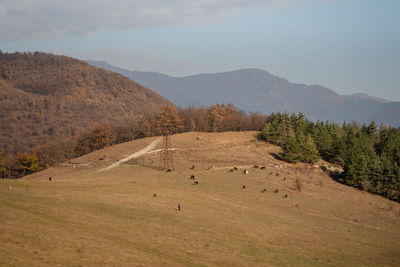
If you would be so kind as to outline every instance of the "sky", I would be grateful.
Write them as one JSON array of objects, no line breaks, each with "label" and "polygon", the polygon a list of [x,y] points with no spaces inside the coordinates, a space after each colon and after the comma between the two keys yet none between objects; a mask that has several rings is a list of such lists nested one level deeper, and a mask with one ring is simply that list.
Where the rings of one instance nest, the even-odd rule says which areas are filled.
[{"label": "sky", "polygon": [[81,59],[102,60],[119,67],[131,70],[159,72],[174,76],[221,72],[246,68],[259,68],[296,83],[324,85],[340,94],[364,93],[394,101],[400,101],[400,0],[112,0],[0,0],[0,48],[3,52],[26,51],[39,51],[67,55]]}]

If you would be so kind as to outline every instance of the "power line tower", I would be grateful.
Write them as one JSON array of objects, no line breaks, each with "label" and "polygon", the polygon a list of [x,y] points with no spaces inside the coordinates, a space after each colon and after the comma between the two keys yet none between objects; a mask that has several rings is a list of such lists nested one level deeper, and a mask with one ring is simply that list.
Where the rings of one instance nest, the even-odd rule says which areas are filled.
[{"label": "power line tower", "polygon": [[160,164],[161,170],[168,171],[172,171],[174,168],[172,147],[170,138],[170,134],[179,132],[183,127],[182,123],[182,119],[181,119],[176,111],[175,107],[171,106],[165,106],[162,111],[158,116],[157,127],[159,133],[163,136],[162,149],[160,159]]},{"label": "power line tower", "polygon": [[175,169],[174,168],[173,159],[173,155],[171,149],[171,142],[170,137],[168,134],[164,134],[166,135],[163,135],[162,149],[160,159],[160,163],[161,169],[166,171]]}]

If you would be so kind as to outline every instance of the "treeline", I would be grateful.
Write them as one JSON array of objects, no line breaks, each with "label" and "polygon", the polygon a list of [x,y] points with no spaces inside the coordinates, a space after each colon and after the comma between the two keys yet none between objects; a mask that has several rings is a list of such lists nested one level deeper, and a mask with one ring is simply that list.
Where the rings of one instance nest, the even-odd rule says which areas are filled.
[{"label": "treeline", "polygon": [[173,123],[179,124],[172,128],[170,134],[188,132],[212,132],[235,131],[248,131],[252,130],[259,131],[263,128],[267,120],[267,116],[258,113],[248,114],[231,104],[226,105],[222,104],[216,104],[212,106],[196,108],[191,107],[187,108],[177,108],[173,106],[167,106],[158,111],[153,111],[145,112],[143,116],[138,116],[128,119],[121,123],[109,124],[100,124],[87,131],[81,132],[76,139],[61,137],[55,139],[43,145],[36,146],[25,153],[19,153],[7,156],[0,151],[0,177],[5,178],[18,178],[46,168],[60,162],[64,162],[68,160],[114,144],[122,143],[141,138],[160,135],[164,133],[160,129],[160,123],[161,119],[165,123],[166,118],[173,118]]},{"label": "treeline", "polygon": [[304,118],[303,114],[293,115],[277,113],[269,116],[268,121],[261,133],[261,137],[267,141],[281,146],[283,151],[280,156],[284,160],[291,162],[315,163],[321,158],[331,163],[341,165],[344,171],[335,178],[340,182],[363,190],[382,195],[390,199],[400,202],[400,128],[377,126],[373,121],[368,125],[359,126],[355,123],[345,123],[341,126],[333,122],[312,122]]}]

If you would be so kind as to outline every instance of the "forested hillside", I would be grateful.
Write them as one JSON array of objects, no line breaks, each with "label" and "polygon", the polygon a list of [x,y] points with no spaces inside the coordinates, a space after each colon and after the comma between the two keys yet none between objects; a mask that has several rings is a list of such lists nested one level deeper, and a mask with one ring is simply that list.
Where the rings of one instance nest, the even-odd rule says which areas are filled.
[{"label": "forested hillside", "polygon": [[6,154],[14,154],[18,152],[26,151],[37,145],[44,144],[55,139],[69,139],[78,136],[81,130],[92,127],[94,123],[116,123],[121,122],[128,117],[136,116],[155,109],[170,102],[148,88],[142,86],[119,74],[94,67],[83,61],[68,57],[36,52],[32,53],[4,53],[0,52],[0,146]]},{"label": "forested hillside", "polygon": [[64,162],[68,160],[114,144],[122,143],[146,137],[161,135],[160,128],[160,119],[165,118],[173,118],[174,122],[178,125],[170,134],[195,131],[210,132],[261,130],[265,124],[267,116],[260,114],[247,114],[231,104],[226,105],[222,104],[217,104],[209,107],[191,108],[182,109],[169,105],[163,107],[158,110],[148,111],[140,115],[127,118],[122,122],[106,123],[96,125],[88,129],[81,130],[79,135],[75,138],[57,137],[46,143],[35,146],[15,155],[5,155],[0,148],[0,177],[7,178],[18,178],[46,168],[60,162]]},{"label": "forested hillside", "polygon": [[315,163],[321,158],[331,163],[343,166],[343,173],[331,173],[336,180],[343,183],[363,190],[382,195],[386,197],[400,202],[400,128],[380,126],[379,130],[374,121],[367,125],[360,126],[354,123],[345,123],[341,126],[335,123],[327,122],[312,122],[306,119],[303,114],[291,115],[278,113],[270,116],[260,136],[269,142],[280,145],[283,151],[279,157],[289,162],[298,162]]}]

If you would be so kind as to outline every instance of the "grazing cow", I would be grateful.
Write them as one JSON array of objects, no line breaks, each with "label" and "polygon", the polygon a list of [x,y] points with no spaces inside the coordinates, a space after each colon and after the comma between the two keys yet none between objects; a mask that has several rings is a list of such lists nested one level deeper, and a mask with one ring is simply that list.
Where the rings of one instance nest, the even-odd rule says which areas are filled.
[{"label": "grazing cow", "polygon": [[244,170],[243,173],[243,174],[247,175],[249,173],[248,170]]},{"label": "grazing cow", "polygon": [[278,193],[278,189],[276,189],[272,192],[277,193]]},{"label": "grazing cow", "polygon": [[179,202],[178,204],[177,209],[179,212],[181,210],[181,206]]},{"label": "grazing cow", "polygon": [[196,176],[192,175],[191,174],[190,179],[194,180],[196,178],[194,177]]},{"label": "grazing cow", "polygon": [[289,195],[285,194],[284,193],[283,198],[288,198],[288,196]]},{"label": "grazing cow", "polygon": [[281,180],[285,181],[287,178],[285,177]]},{"label": "grazing cow", "polygon": [[265,166],[261,166],[260,169],[263,170],[267,168]]},{"label": "grazing cow", "polygon": [[198,185],[199,182],[198,181],[194,181],[192,185]]},{"label": "grazing cow", "polygon": [[166,172],[172,172],[172,170],[171,169],[167,169]]},{"label": "grazing cow", "polygon": [[256,169],[260,167],[258,165],[254,165],[254,166],[252,167]]},{"label": "grazing cow", "polygon": [[263,193],[267,192],[266,188],[265,187],[262,191],[261,189],[261,193]]},{"label": "grazing cow", "polygon": [[234,171],[238,171],[238,168],[237,167],[234,167],[228,171],[233,173]]},{"label": "grazing cow", "polygon": [[51,181],[52,181],[52,177],[49,177],[48,180]]},{"label": "grazing cow", "polygon": [[246,185],[242,185],[242,188],[240,189],[246,189]]},{"label": "grazing cow", "polygon": [[194,169],[195,167],[193,164],[192,167],[189,169]]},{"label": "grazing cow", "polygon": [[154,193],[153,196],[155,198],[159,196],[158,193]]}]

